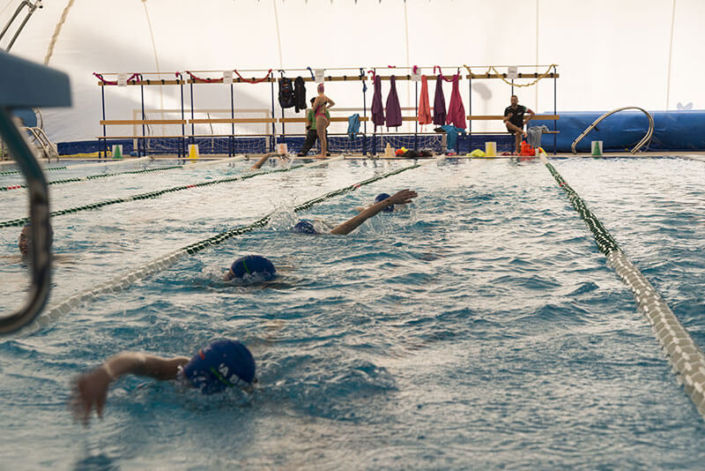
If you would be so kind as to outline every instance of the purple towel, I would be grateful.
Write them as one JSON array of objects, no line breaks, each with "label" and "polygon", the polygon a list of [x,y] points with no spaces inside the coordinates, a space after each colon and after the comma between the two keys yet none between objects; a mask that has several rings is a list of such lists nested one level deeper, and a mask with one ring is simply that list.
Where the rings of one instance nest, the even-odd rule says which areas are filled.
[{"label": "purple towel", "polygon": [[375,127],[384,125],[385,121],[384,110],[382,103],[381,86],[381,78],[375,75],[374,80],[374,92],[373,96],[371,109],[372,117],[372,122],[374,123]]},{"label": "purple towel", "polygon": [[464,129],[467,127],[466,123],[465,110],[459,90],[459,73],[453,77],[452,84],[452,90],[447,116],[446,124],[452,124],[458,128]]},{"label": "purple towel", "polygon": [[446,112],[445,101],[442,86],[443,78],[441,74],[438,74],[436,82],[436,87],[434,99],[433,120],[433,124],[441,126],[446,124]]},{"label": "purple towel", "polygon": [[400,105],[396,89],[396,80],[394,74],[390,78],[390,91],[386,103],[386,125],[388,128],[401,126],[402,122],[402,118]]}]

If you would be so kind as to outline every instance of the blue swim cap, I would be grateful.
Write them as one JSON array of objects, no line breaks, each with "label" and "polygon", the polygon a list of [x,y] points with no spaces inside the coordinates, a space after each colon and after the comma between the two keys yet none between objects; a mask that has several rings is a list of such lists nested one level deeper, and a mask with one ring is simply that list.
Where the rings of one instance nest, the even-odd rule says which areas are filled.
[{"label": "blue swim cap", "polygon": [[318,233],[315,229],[311,221],[305,219],[300,221],[293,227],[292,231],[297,233],[310,234],[316,234]]},{"label": "blue swim cap", "polygon": [[221,392],[230,387],[236,386],[243,382],[249,384],[254,380],[255,372],[255,363],[251,353],[241,342],[229,340],[221,340],[212,343],[204,349],[199,350],[197,354],[183,367],[183,374],[194,387],[200,389],[203,394],[211,394]]},{"label": "blue swim cap", "polygon": [[257,255],[248,255],[237,259],[232,265],[230,279],[237,278],[243,278],[246,274],[252,276],[259,276],[268,281],[272,279],[276,276],[276,270],[271,261],[264,257]]},{"label": "blue swim cap", "polygon": [[[389,198],[391,196],[388,194],[384,193],[381,193],[375,197],[375,203],[383,201]],[[383,211],[381,212],[393,212],[394,210],[394,205],[390,205],[381,210]]]}]

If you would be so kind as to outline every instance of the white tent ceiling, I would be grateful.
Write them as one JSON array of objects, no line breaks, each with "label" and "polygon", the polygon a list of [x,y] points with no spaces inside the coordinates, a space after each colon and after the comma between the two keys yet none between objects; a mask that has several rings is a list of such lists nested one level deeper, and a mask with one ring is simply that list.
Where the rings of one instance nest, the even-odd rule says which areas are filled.
[{"label": "white tent ceiling", "polygon": [[[675,109],[678,102],[705,107],[705,97],[698,81],[705,71],[702,48],[705,43],[705,3],[701,0],[392,0],[211,0],[198,2],[179,0],[74,0],[57,41],[49,64],[70,74],[75,104],[71,110],[45,110],[45,125],[51,137],[59,141],[89,139],[99,135],[100,91],[92,72],[164,72],[199,70],[357,67],[514,64],[559,64],[558,110],[603,110],[631,104],[651,109]],[[43,63],[53,34],[69,0],[45,0],[44,7],[33,15],[11,52]],[[508,100],[509,87],[499,81],[478,83],[473,93],[473,110],[477,113],[500,113]],[[139,91],[113,88],[107,90],[108,118],[131,119],[133,109],[139,108]],[[518,89],[522,102],[541,111],[553,108],[553,84],[547,80],[537,88]],[[237,106],[268,108],[270,104],[269,86],[238,85]],[[151,87],[145,96],[148,108],[178,108],[178,87]],[[224,90],[205,85],[198,89],[196,107],[228,107],[230,97]],[[347,83],[331,85],[336,101],[343,106],[362,106],[361,86]],[[2,28],[20,2],[0,0],[0,24]],[[413,87],[402,84],[399,89],[402,106],[413,105]],[[467,87],[462,92],[467,107]]]}]

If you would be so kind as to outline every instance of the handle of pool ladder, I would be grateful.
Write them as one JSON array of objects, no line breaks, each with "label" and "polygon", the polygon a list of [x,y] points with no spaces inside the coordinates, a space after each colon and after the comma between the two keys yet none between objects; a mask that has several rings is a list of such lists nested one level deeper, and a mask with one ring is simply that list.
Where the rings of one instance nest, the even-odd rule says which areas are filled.
[{"label": "handle of pool ladder", "polygon": [[30,200],[31,236],[31,256],[32,284],[29,293],[29,299],[24,307],[10,315],[0,318],[0,334],[4,335],[16,332],[33,321],[40,313],[47,301],[50,290],[51,256],[50,247],[50,228],[47,186],[46,180],[33,152],[30,148],[25,137],[14,124],[9,108],[0,106],[0,135],[20,168],[26,179]]}]

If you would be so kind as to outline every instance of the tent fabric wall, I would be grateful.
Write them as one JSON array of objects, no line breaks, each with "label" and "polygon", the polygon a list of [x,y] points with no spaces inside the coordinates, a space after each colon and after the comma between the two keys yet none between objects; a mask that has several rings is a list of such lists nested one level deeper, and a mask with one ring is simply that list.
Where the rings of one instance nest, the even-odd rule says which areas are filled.
[{"label": "tent fabric wall", "polygon": [[[433,65],[469,65],[559,64],[558,108],[579,111],[634,105],[650,109],[665,109],[668,94],[671,110],[679,103],[693,103],[695,108],[705,108],[705,98],[697,78],[705,74],[705,61],[700,60],[699,45],[705,43],[705,3],[700,0],[677,0],[671,59],[671,88],[667,94],[671,15],[675,0],[589,0],[463,0],[433,0],[429,1],[375,0],[210,0],[206,3],[181,0],[76,0],[56,44],[50,65],[70,74],[75,103],[71,110],[45,110],[45,128],[52,139],[62,141],[90,139],[100,134],[100,90],[91,72],[166,72],[192,70],[363,67],[409,66],[423,65],[422,73],[431,74]],[[39,62],[43,61],[55,26],[68,0],[52,0],[34,14],[13,49],[13,53]],[[498,115],[508,103],[511,87],[497,80],[473,81],[473,113]],[[111,88],[107,94],[108,119],[131,119],[133,110],[140,107],[137,87]],[[553,83],[545,79],[536,87],[516,89],[522,103],[534,109],[553,109]],[[237,86],[236,107],[268,109],[270,105],[270,90],[266,86]],[[149,87],[144,94],[147,108],[176,108],[179,104],[179,87]],[[326,87],[340,107],[362,107],[361,84],[334,84]],[[226,89],[208,84],[197,89],[196,107],[229,107]],[[401,106],[414,106],[414,83],[399,83]],[[0,1],[0,25],[4,25],[20,1]],[[498,130],[499,123],[475,122],[472,130]],[[467,80],[461,81],[461,94],[468,109]]]}]

